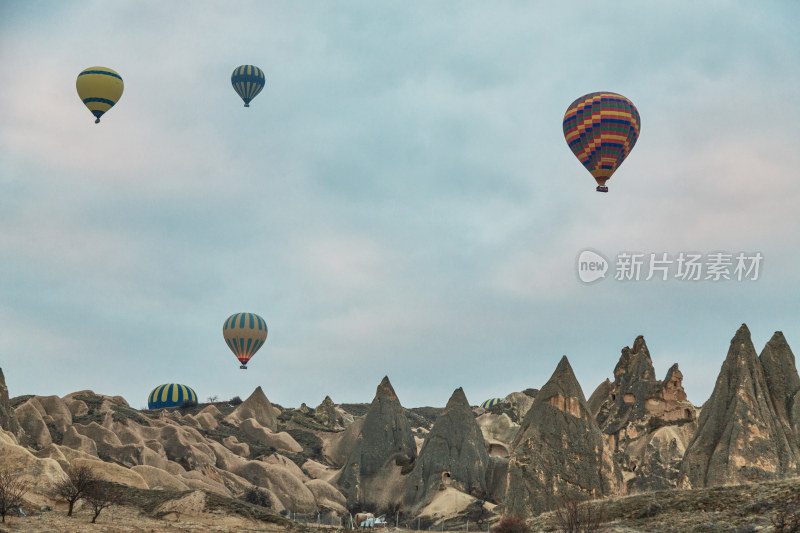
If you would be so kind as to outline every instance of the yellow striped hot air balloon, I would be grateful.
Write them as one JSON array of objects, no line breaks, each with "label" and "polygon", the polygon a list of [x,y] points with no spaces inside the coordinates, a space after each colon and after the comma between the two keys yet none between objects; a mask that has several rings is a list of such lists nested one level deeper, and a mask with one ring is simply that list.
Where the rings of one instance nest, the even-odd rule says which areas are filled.
[{"label": "yellow striped hot air balloon", "polygon": [[95,123],[99,123],[100,117],[118,102],[124,90],[123,80],[117,72],[109,68],[96,66],[85,69],[77,76],[76,86],[79,97],[96,118]]},{"label": "yellow striped hot air balloon", "polygon": [[160,409],[160,408],[181,406],[186,401],[197,403],[197,396],[194,390],[187,386],[179,384],[164,384],[158,386],[152,391],[148,397],[148,409]]},{"label": "yellow striped hot air balloon", "polygon": [[504,401],[504,399],[502,398],[491,398],[487,400],[480,404],[480,407],[485,408],[483,409],[488,409]]},{"label": "yellow striped hot air balloon", "polygon": [[241,364],[240,369],[247,369],[247,364],[250,359],[260,348],[264,344],[267,337],[267,326],[263,318],[253,313],[238,313],[230,316],[224,323],[223,328],[223,335],[226,342],[229,347]]},{"label": "yellow striped hot air balloon", "polygon": [[234,89],[244,102],[244,107],[249,107],[251,100],[261,92],[265,85],[265,74],[261,69],[253,65],[242,65],[234,69],[231,78],[231,82]]}]

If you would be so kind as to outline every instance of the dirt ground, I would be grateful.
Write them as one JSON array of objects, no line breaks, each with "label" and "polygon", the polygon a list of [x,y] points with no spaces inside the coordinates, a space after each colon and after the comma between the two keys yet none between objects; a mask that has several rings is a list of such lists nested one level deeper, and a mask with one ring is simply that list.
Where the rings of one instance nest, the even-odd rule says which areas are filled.
[{"label": "dirt ground", "polygon": [[249,520],[238,516],[232,516],[221,513],[206,513],[183,515],[178,511],[168,515],[163,519],[154,519],[142,514],[139,509],[125,506],[118,506],[103,510],[94,525],[90,523],[93,513],[85,509],[75,510],[72,517],[67,517],[65,508],[41,513],[41,523],[39,515],[23,517],[9,516],[4,524],[0,524],[0,532],[28,532],[125,533],[138,533],[223,532],[227,533],[264,531],[273,532],[283,532],[285,528],[271,524]]}]

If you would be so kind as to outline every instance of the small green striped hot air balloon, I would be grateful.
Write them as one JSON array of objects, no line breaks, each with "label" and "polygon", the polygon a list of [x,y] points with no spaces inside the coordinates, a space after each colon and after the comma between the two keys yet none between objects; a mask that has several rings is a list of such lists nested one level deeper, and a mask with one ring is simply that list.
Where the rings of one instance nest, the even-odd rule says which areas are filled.
[{"label": "small green striped hot air balloon", "polygon": [[163,384],[158,386],[152,391],[148,397],[148,409],[157,409],[180,406],[186,401],[197,402],[197,396],[194,390],[186,385],[176,384]]},{"label": "small green striped hot air balloon", "polygon": [[488,409],[504,401],[504,399],[502,398],[490,398],[492,399],[488,399],[479,405],[483,408]]},{"label": "small green striped hot air balloon", "polygon": [[260,348],[264,344],[267,337],[267,326],[263,318],[253,313],[238,313],[230,316],[224,323],[223,328],[223,336],[228,346],[241,363],[240,369],[247,369],[247,363]]},{"label": "small green striped hot air balloon", "polygon": [[253,65],[242,65],[233,70],[231,77],[231,82],[234,89],[244,102],[244,107],[249,107],[250,101],[261,92],[265,85],[265,76],[263,71],[259,68]]}]

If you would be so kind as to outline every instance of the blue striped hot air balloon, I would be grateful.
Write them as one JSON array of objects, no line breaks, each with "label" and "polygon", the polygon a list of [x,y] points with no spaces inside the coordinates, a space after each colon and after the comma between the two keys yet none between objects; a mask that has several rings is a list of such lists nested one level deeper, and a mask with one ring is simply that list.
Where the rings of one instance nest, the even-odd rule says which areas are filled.
[{"label": "blue striped hot air balloon", "polygon": [[242,65],[233,70],[231,77],[231,82],[234,89],[244,102],[244,107],[248,107],[251,100],[262,91],[265,85],[265,76],[263,71],[254,65]]},{"label": "blue striped hot air balloon", "polygon": [[492,398],[487,400],[480,404],[480,408],[481,407],[485,409],[488,409],[504,401],[504,399],[502,398]]},{"label": "blue striped hot air balloon", "polygon": [[152,391],[148,397],[148,409],[160,409],[160,408],[181,406],[186,401],[197,402],[197,396],[194,390],[187,386],[179,384],[163,384],[158,386]]}]

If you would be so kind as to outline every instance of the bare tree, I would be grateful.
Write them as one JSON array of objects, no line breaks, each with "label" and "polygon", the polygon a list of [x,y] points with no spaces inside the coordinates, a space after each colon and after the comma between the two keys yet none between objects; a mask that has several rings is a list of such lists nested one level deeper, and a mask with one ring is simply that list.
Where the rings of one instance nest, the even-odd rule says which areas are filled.
[{"label": "bare tree", "polygon": [[595,510],[590,504],[574,494],[565,494],[561,499],[559,504],[555,509],[555,518],[562,532],[567,533],[588,533],[597,531],[604,518],[604,514],[602,510]]},{"label": "bare tree", "polygon": [[96,482],[87,489],[84,498],[93,510],[94,515],[90,523],[95,523],[97,518],[102,510],[114,505],[118,505],[121,500],[117,492],[112,489],[105,484],[100,482]]},{"label": "bare tree", "polygon": [[6,516],[10,511],[18,509],[22,504],[23,497],[30,487],[29,483],[22,480],[20,473],[16,473],[5,467],[0,468],[0,515],[4,524]]},{"label": "bare tree", "polygon": [[69,504],[67,516],[72,516],[74,504],[79,500],[85,497],[88,492],[97,484],[98,480],[94,472],[90,466],[86,465],[71,465],[64,471],[68,476],[55,484],[55,492],[65,500]]}]

